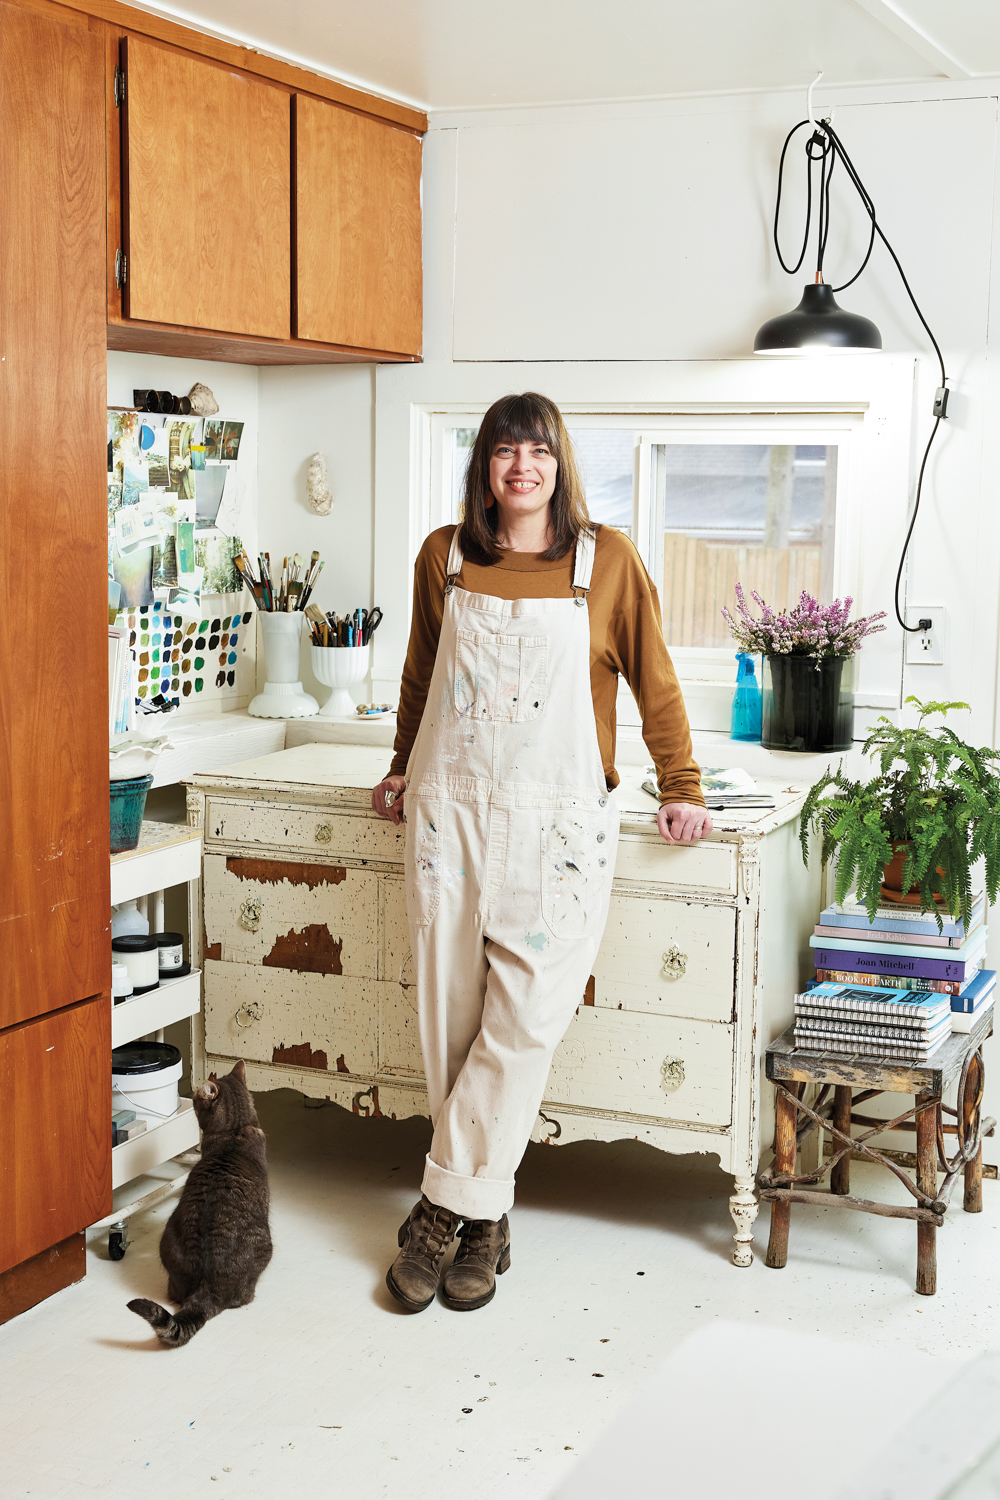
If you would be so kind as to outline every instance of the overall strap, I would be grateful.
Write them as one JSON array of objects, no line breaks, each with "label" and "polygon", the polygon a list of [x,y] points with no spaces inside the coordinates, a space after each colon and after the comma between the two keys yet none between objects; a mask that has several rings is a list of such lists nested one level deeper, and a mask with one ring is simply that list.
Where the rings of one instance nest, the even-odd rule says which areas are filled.
[{"label": "overall strap", "polygon": [[590,590],[595,552],[596,534],[589,528],[581,532],[576,545],[575,562],[572,586],[576,604],[582,606],[586,604],[586,597]]},{"label": "overall strap", "polygon": [[457,525],[451,542],[446,568],[446,575],[445,595],[450,594],[454,588],[463,565],[463,554],[459,540],[461,527]]}]

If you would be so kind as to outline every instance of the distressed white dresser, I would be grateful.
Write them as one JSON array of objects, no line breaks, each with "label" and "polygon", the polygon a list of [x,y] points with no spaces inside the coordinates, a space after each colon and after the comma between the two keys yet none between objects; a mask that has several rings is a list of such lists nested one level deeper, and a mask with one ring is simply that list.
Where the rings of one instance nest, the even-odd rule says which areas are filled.
[{"label": "distressed white dresser", "polygon": [[[776,810],[716,815],[716,833],[695,848],[670,847],[657,835],[654,802],[641,789],[639,768],[625,767],[620,789],[621,835],[608,925],[594,970],[570,1028],[555,1056],[533,1139],[549,1143],[634,1138],[670,1153],[711,1153],[736,1180],[729,1206],[736,1225],[734,1263],[749,1266],[756,1205],[753,1186],[762,1141],[769,1147],[773,1130],[771,1091],[762,1081],[761,1049],[791,1022],[794,992],[808,972],[808,939],[819,908],[819,871],[804,869],[797,840],[801,790],[772,782]],[[371,1116],[398,1118],[427,1113],[402,873],[404,833],[370,811],[370,789],[385,772],[389,754],[370,747],[304,744],[189,780],[188,822],[204,831],[204,872],[192,923],[192,963],[204,968],[205,1004],[194,1040],[194,1081],[243,1057],[252,1090],[289,1087]]]}]

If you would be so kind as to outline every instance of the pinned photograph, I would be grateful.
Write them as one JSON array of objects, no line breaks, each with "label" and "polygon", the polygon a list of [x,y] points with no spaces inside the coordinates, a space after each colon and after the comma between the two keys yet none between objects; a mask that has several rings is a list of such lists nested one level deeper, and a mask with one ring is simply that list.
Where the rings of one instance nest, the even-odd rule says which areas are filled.
[{"label": "pinned photograph", "polygon": [[208,469],[192,471],[195,490],[195,519],[200,530],[206,530],[215,527],[230,470],[225,465],[217,464]]},{"label": "pinned photograph", "polygon": [[242,590],[242,578],[235,564],[235,559],[242,551],[241,539],[220,534],[206,533],[195,538],[195,553],[198,565],[203,568],[202,593],[234,593]]},{"label": "pinned photograph", "polygon": [[141,458],[140,447],[140,418],[136,412],[108,411],[108,439],[111,449],[111,457],[109,463],[109,472],[113,473],[119,481],[122,477],[122,469],[125,462],[138,464]]},{"label": "pinned photograph", "polygon": [[216,461],[222,458],[223,429],[226,424],[222,420],[206,419],[204,426],[204,442],[206,459]]},{"label": "pinned photograph", "polygon": [[244,422],[227,421],[224,426],[221,457],[227,461],[234,461],[238,459]]},{"label": "pinned photograph", "polygon": [[134,459],[124,461],[122,468],[122,505],[127,506],[135,506],[143,495],[147,493],[149,488],[148,466],[142,459]]},{"label": "pinned photograph", "polygon": [[148,605],[153,604],[152,577],[152,547],[137,547],[123,555],[115,544],[112,559],[113,578],[121,587],[120,608]]},{"label": "pinned photograph", "polygon": [[168,420],[164,422],[163,430],[166,435],[168,466],[167,490],[188,498],[194,498],[194,480],[190,447],[192,434],[197,423],[189,420]]},{"label": "pinned photograph", "polygon": [[168,432],[164,426],[153,430],[154,438],[153,444],[144,454],[147,463],[149,483],[150,487],[165,490],[169,487],[168,450]]}]

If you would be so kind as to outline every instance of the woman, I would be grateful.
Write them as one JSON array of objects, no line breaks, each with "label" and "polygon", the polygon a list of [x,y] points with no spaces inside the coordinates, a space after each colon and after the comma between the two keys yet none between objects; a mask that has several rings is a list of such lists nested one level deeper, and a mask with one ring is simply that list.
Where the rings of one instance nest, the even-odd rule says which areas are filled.
[{"label": "woman", "polygon": [[545,397],[530,393],[502,398],[486,413],[469,461],[461,526],[440,528],[427,539],[416,561],[414,606],[391,772],[372,792],[373,810],[398,824],[405,795],[407,900],[433,1136],[419,1200],[399,1232],[400,1253],[387,1274],[389,1292],[409,1310],[423,1310],[434,1298],[446,1249],[457,1232],[462,1243],[442,1283],[445,1303],[468,1311],[489,1303],[511,1258],[507,1211],[513,1203],[515,1175],[540,1106],[552,1056],[582,998],[607,918],[618,833],[614,739],[618,673],[624,675],[641,708],[644,739],[656,763],[661,804],[656,823],[666,842],[690,844],[711,831],[680,691],[662,638],[657,594],[632,543],[620,532],[590,524],[569,438],[558,409]]}]

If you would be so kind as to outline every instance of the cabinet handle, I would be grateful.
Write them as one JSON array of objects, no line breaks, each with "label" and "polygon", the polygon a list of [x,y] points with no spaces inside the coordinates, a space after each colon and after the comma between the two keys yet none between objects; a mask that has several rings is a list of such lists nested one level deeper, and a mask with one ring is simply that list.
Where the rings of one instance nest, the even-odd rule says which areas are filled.
[{"label": "cabinet handle", "polygon": [[261,1019],[263,1015],[263,1005],[258,1001],[242,1002],[235,1015],[234,1019],[238,1027],[245,1029]]},{"label": "cabinet handle", "polygon": [[262,904],[260,898],[253,897],[243,902],[240,908],[238,920],[241,927],[250,932],[255,932],[260,926],[262,918]]},{"label": "cabinet handle", "polygon": [[315,841],[318,843],[327,844],[332,841],[332,828],[330,824],[326,823],[321,823],[317,825],[315,832]]},{"label": "cabinet handle", "polygon": [[661,1085],[665,1093],[671,1093],[680,1087],[685,1081],[685,1070],[683,1058],[667,1056],[661,1066]]},{"label": "cabinet handle", "polygon": [[673,981],[682,977],[686,972],[688,958],[674,942],[663,955],[663,965],[661,971],[661,978]]}]

